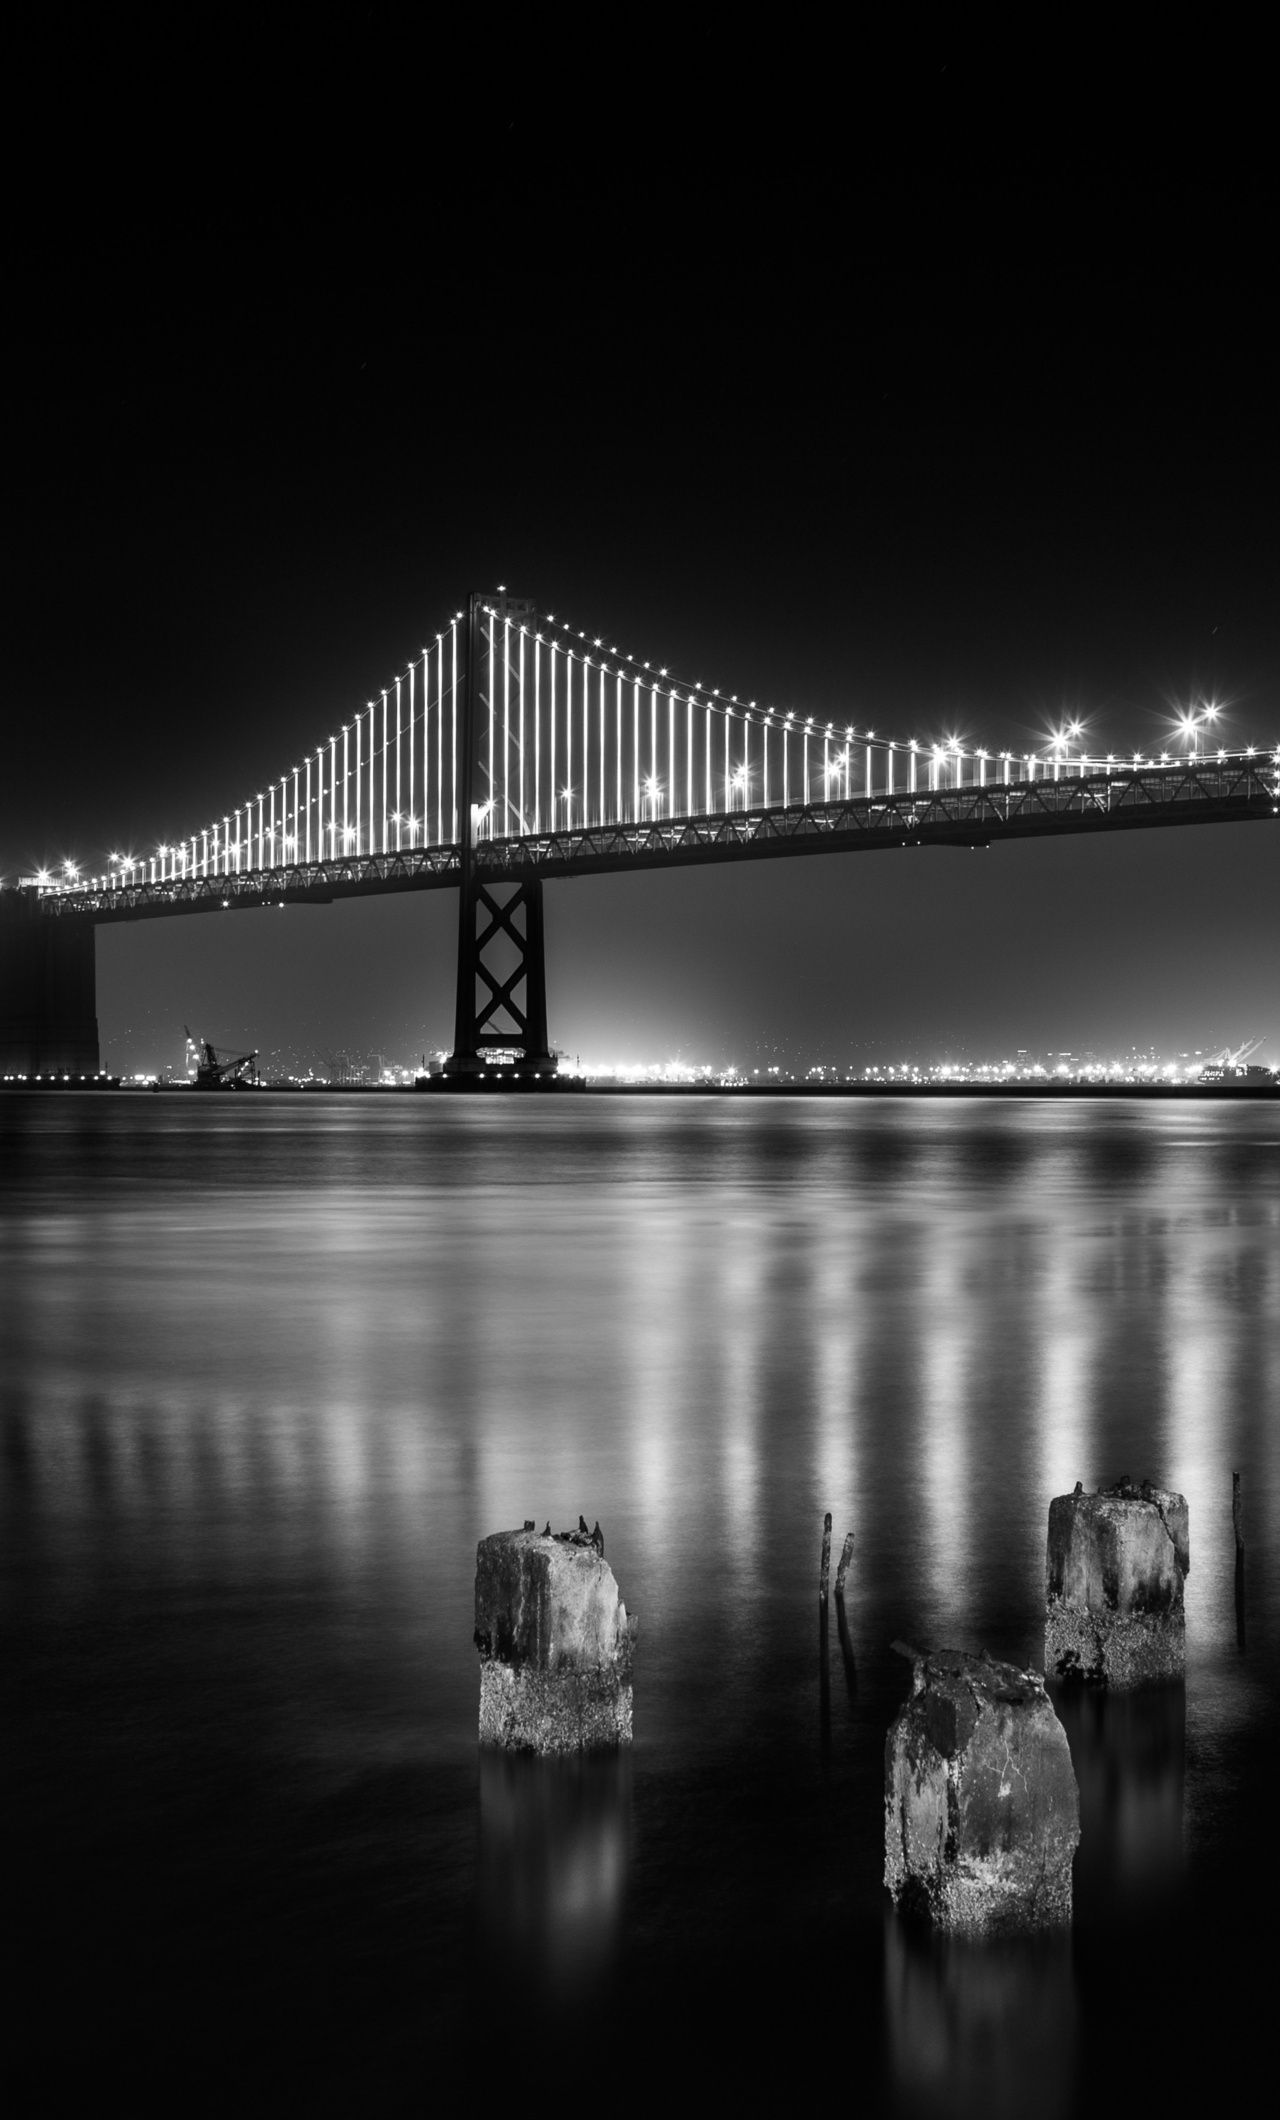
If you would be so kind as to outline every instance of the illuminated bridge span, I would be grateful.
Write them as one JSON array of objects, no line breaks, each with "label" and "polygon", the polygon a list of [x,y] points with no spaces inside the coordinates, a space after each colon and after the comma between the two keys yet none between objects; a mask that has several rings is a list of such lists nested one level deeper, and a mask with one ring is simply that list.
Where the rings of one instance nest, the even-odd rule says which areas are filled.
[{"label": "illuminated bridge span", "polygon": [[501,1057],[538,1075],[554,1066],[547,1046],[541,886],[543,877],[903,846],[984,845],[1008,838],[1275,817],[1280,809],[1280,751],[1203,749],[1213,710],[1183,718],[1184,754],[1085,756],[1070,729],[1037,754],[887,739],[866,728],[824,721],[685,682],[504,594],[473,596],[398,677],[310,755],[236,807],[146,854],[112,852],[90,876],[71,863],[3,893],[0,1069],[7,1073],[96,1069],[93,927],[109,921],[445,886],[461,892],[454,1072],[467,1075]]}]

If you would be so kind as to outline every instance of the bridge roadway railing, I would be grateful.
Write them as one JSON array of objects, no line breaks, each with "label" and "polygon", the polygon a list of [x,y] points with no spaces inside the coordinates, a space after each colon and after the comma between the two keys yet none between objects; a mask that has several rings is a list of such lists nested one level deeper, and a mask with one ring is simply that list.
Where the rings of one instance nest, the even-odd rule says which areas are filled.
[{"label": "bridge roadway railing", "polygon": [[[708,815],[589,825],[533,835],[478,839],[472,859],[477,878],[569,875],[780,856],[928,846],[986,846],[1008,839],[1270,818],[1280,815],[1280,757],[1271,754],[1231,756],[1020,782],[965,786],[770,808],[754,807]],[[453,843],[204,877],[55,889],[42,893],[38,910],[56,916],[81,915],[102,923],[176,913],[328,901],[335,898],[457,886],[460,849]]]},{"label": "bridge roadway railing", "polygon": [[475,855],[477,870],[493,875],[538,869],[544,876],[808,853],[850,852],[927,845],[985,846],[1004,839],[1271,817],[1280,813],[1280,774],[1271,755],[1069,778],[861,797],[783,808],[750,808],[708,816],[581,828],[537,837],[481,843]]}]

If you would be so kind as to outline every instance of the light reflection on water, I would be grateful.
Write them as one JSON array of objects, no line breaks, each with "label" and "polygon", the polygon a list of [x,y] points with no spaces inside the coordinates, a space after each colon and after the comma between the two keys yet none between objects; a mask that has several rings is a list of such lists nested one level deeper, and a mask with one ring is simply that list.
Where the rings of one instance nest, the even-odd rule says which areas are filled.
[{"label": "light reflection on water", "polygon": [[[86,1983],[114,1953],[122,1983],[192,1966],[186,2010],[235,1994],[233,2054],[280,2046],[232,1962],[289,1959],[299,2020],[337,2043],[336,2083],[374,2035],[394,2055],[465,2021],[474,1989],[516,1966],[569,2026],[587,1990],[651,1994],[659,2051],[694,1972],[768,1990],[774,2044],[792,2021],[782,1999],[798,1953],[840,1944],[864,1970],[851,2008],[893,2104],[932,2096],[914,2064],[954,2027],[953,2082],[969,2081],[984,2043],[1016,2018],[1049,2024],[1071,2054],[1097,2051],[1108,1938],[1226,1872],[1248,1840],[1241,1816],[1277,1724],[1275,1524],[1280,1483],[1280,1117],[1260,1105],[793,1103],[68,1097],[4,1102],[0,1252],[4,1480],[0,1510],[10,1808],[44,1854],[7,1919],[27,1938],[48,1928],[59,1892],[79,1911]],[[906,1684],[894,1636],[1040,1661],[1046,1508],[1051,1495],[1129,1472],[1185,1491],[1191,1506],[1186,1717],[1066,1703],[1088,1831],[1079,1862],[1076,1973],[1060,1982],[1053,1952],[1005,1998],[996,1957],[920,1951],[881,1926],[882,1740]],[[476,1759],[471,1590],[476,1539],[528,1516],[569,1522],[599,1517],[625,1599],[642,1616],[634,1758],[618,1791]],[[814,1589],[824,1509],[857,1538],[846,1615],[859,1686],[845,1687],[833,1627],[829,1751],[820,1744]],[[1236,1648],[1229,1477],[1244,1469],[1249,1530],[1249,1648]],[[331,1980],[364,1999],[342,2017],[321,2008]]]}]

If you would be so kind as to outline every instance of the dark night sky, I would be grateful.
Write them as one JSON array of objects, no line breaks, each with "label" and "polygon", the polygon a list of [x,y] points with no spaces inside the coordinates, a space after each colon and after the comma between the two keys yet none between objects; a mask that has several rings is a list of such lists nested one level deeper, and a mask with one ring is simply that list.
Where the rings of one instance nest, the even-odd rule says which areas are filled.
[{"label": "dark night sky", "polygon": [[[59,121],[69,147],[17,187],[8,240],[14,323],[6,349],[6,597],[0,871],[197,829],[326,737],[476,587],[502,581],[636,653],[713,684],[886,732],[1030,748],[1070,707],[1102,750],[1160,746],[1172,707],[1211,692],[1231,705],[1227,740],[1275,742],[1280,665],[1268,183],[1240,153],[1193,157],[1160,122],[1111,153],[1114,112],[1083,90],[1070,110],[1024,82],[1015,138],[979,63],[950,53],[827,92],[763,52],[732,131],[717,134],[704,99],[546,100],[524,72],[485,94],[479,135],[444,98],[362,129],[331,72],[312,123],[297,117],[308,89],[276,59],[246,88],[236,67],[201,65],[199,108],[92,94],[93,52]],[[1280,1060],[1274,835],[1261,825],[971,852],[813,860],[548,887],[550,1032],[570,1052],[746,1059],[775,1044],[841,1060],[1153,1041],[1170,1051],[1264,1034]],[[410,1054],[451,1040],[453,900],[412,900],[138,925],[99,936],[99,1013],[112,1066],[179,1062],[184,1019],[233,1042]],[[379,53],[385,102],[409,56]],[[189,80],[200,53],[168,58]]]}]

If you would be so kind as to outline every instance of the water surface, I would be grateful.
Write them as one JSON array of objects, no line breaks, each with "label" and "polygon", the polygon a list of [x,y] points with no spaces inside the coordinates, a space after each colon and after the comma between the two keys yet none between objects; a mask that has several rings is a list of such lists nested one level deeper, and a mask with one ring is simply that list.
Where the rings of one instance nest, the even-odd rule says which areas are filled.
[{"label": "water surface", "polygon": [[[1278,1881],[1267,1808],[1280,1728],[1280,1588],[1273,1559],[1280,1489],[1280,1111],[1261,1105],[1123,1103],[272,1097],[9,1097],[0,1102],[0,1559],[10,2083],[17,2089],[119,2081],[159,2109],[424,2111],[450,2066],[558,2072],[601,2054],[655,2085],[808,2080],[814,2097],[847,2085],[866,2111],[999,2111],[1100,2112],[1143,2076],[1142,2026],[1176,2030],[1189,2069],[1266,2031],[1246,1926]],[[1015,1951],[926,1947],[889,1914],[881,1886],[884,1733],[910,1682],[894,1637],[1042,1662],[1044,1531],[1051,1496],[1129,1473],[1185,1492],[1192,1517],[1186,1692],[1064,1702],[1085,1821],[1071,1934]],[[608,1556],[641,1628],[632,1755],[562,1768],[478,1756],[471,1604],[476,1539],[529,1518],[570,1523],[601,1521]],[[856,1536],[845,1619],[820,1661],[815,1580],[823,1510]],[[1243,1645],[1234,1596],[1231,1471],[1242,1470],[1249,1538]]]}]

